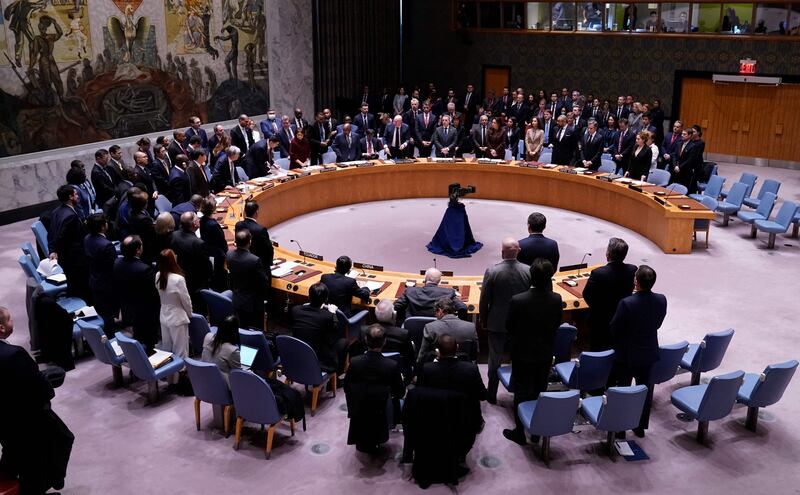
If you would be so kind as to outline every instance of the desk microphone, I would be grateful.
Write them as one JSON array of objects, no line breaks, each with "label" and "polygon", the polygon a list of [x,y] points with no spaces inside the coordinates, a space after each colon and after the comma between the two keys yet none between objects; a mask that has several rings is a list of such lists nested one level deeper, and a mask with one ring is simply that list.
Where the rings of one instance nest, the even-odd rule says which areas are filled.
[{"label": "desk microphone", "polygon": [[582,268],[584,264],[584,262],[587,256],[590,257],[592,256],[591,253],[586,252],[582,258],[581,262],[579,265],[578,273],[577,276],[579,276],[581,275],[580,271]]},{"label": "desk microphone", "polygon": [[302,248],[299,242],[293,239],[290,239],[290,242],[297,244],[300,251],[300,253],[303,257],[303,264],[305,265],[306,263],[306,259],[305,252]]},{"label": "desk microphone", "polygon": [[434,268],[438,269],[437,264],[436,258],[434,256],[433,258]]}]

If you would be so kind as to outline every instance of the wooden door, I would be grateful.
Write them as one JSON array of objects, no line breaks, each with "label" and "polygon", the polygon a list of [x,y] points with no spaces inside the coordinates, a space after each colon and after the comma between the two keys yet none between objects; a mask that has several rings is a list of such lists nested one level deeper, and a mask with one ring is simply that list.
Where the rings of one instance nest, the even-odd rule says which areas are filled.
[{"label": "wooden door", "polygon": [[493,89],[497,98],[503,97],[503,88],[509,86],[510,82],[510,67],[506,66],[483,66],[483,87],[484,95],[487,95]]},{"label": "wooden door", "polygon": [[797,103],[800,99],[800,85],[792,84],[783,84],[773,90],[776,95],[774,99],[776,112],[768,121],[768,135],[765,142],[769,142],[769,157],[778,160],[796,161],[800,160],[800,114]]},{"label": "wooden door", "polygon": [[683,81],[680,116],[685,126],[700,125],[703,130],[703,137],[706,143],[706,152],[739,155],[738,151],[741,131],[744,95],[744,85],[738,84],[714,84],[711,80],[703,79],[687,79]]}]

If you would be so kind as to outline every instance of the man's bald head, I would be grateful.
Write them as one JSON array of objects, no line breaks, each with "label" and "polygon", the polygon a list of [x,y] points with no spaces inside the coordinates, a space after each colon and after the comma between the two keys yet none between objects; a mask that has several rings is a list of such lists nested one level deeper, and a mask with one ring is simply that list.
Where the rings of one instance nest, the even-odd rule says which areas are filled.
[{"label": "man's bald head", "polygon": [[502,258],[505,260],[511,260],[516,259],[518,254],[520,250],[519,242],[515,239],[511,237],[505,237],[502,242]]},{"label": "man's bald head", "polygon": [[193,231],[197,229],[195,224],[198,217],[196,213],[191,211],[182,213],[180,220],[181,228],[188,231]]},{"label": "man's bald head", "polygon": [[10,311],[6,307],[0,306],[0,340],[5,339],[10,336],[13,331],[13,322],[12,317]]},{"label": "man's bald head", "polygon": [[437,285],[441,282],[442,274],[437,268],[428,268],[425,273],[425,283],[428,284],[428,283]]}]

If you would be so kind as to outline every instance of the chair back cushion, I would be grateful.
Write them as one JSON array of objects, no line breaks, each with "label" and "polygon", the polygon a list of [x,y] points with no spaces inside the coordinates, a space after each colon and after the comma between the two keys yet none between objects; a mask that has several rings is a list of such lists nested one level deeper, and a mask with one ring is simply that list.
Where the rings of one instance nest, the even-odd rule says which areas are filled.
[{"label": "chair back cushion", "polygon": [[798,366],[798,360],[792,360],[781,363],[769,365],[764,372],[765,378],[757,383],[751,395],[750,406],[755,407],[764,407],[772,405],[779,401],[792,378]]},{"label": "chair back cushion", "polygon": [[107,338],[101,329],[92,325],[81,325],[81,332],[83,337],[88,343],[97,360],[105,364],[112,365],[106,346],[107,342]]},{"label": "chair back cushion", "polygon": [[770,192],[766,192],[760,202],[756,210],[756,213],[760,214],[764,219],[768,219],[771,214],[775,204],[776,198],[777,198],[775,194]]},{"label": "chair back cushion", "polygon": [[314,351],[308,344],[294,337],[283,335],[279,335],[276,339],[279,352],[284,369],[284,374],[291,380],[300,384],[314,386],[322,383],[322,373],[318,359]]},{"label": "chair back cushion", "polygon": [[718,175],[711,175],[708,181],[707,186],[703,194],[715,199],[719,197],[725,181],[726,179]]},{"label": "chair back cushion", "polygon": [[563,322],[558,328],[555,335],[555,339],[553,348],[553,352],[556,364],[567,361],[571,358],[571,353],[572,343],[577,339],[577,328],[574,326]]},{"label": "chair back cushion", "polygon": [[665,345],[659,346],[659,361],[654,363],[650,373],[650,384],[659,384],[671,380],[675,375],[682,358],[686,352],[689,344],[685,340],[675,344]]},{"label": "chair back cushion", "polygon": [[117,331],[116,336],[117,341],[121,348],[130,366],[131,370],[139,379],[147,381],[152,381],[156,380],[155,371],[149,361],[141,343],[134,339],[130,338]]},{"label": "chair back cushion", "polygon": [[744,200],[747,187],[745,184],[740,183],[736,182],[732,187],[726,199],[726,202],[740,207]]},{"label": "chair back cushion", "polygon": [[263,332],[256,330],[239,329],[240,343],[242,344],[257,349],[256,355],[251,365],[251,369],[268,372],[275,369],[276,365],[273,359],[272,353],[265,335]]},{"label": "chair back cushion", "polygon": [[529,428],[530,434],[548,437],[561,435],[572,432],[575,418],[579,403],[579,393],[576,389],[562,392],[544,392],[539,395]]},{"label": "chair back cushion", "polygon": [[209,289],[203,289],[199,292],[208,306],[210,318],[212,325],[218,326],[227,316],[234,314],[233,304],[231,300],[221,294]]},{"label": "chair back cushion", "polygon": [[737,398],[737,393],[743,382],[744,372],[739,370],[730,373],[713,377],[708,386],[698,409],[697,421],[710,421],[720,419],[728,415],[731,411]]},{"label": "chair back cushion", "polygon": [[606,386],[611,369],[613,365],[615,350],[607,350],[600,352],[582,352],[579,358],[579,364],[571,375],[569,387],[585,391],[604,388]]},{"label": "chair back cushion", "polygon": [[189,358],[185,358],[184,360],[195,397],[201,401],[213,404],[227,405],[232,403],[232,399],[230,391],[219,369],[216,364],[204,362]]},{"label": "chair back cushion", "polygon": [[793,202],[789,201],[784,201],[775,218],[775,222],[784,227],[785,227],[787,230],[791,222],[797,209],[797,205]]},{"label": "chair back cushion", "polygon": [[275,424],[281,419],[273,392],[267,383],[261,378],[249,371],[236,369],[231,371],[229,375],[230,387],[237,416],[247,421],[259,424]]},{"label": "chair back cushion", "polygon": [[734,329],[727,329],[719,332],[707,334],[704,339],[705,344],[698,350],[695,359],[698,360],[696,371],[703,372],[710,371],[717,368],[720,365],[723,358],[734,333]]},{"label": "chair back cushion", "polygon": [[762,199],[767,192],[771,192],[777,195],[780,188],[781,184],[780,182],[773,179],[767,179],[762,185],[758,195],[758,199]]},{"label": "chair back cushion", "polygon": [[596,427],[598,430],[616,432],[625,431],[638,427],[648,389],[644,384],[625,387],[611,387],[606,392],[606,400],[600,410]]},{"label": "chair back cushion", "polygon": [[420,350],[421,343],[423,336],[423,331],[426,324],[436,320],[436,318],[428,317],[415,316],[406,318],[402,324],[402,328],[407,329],[409,334],[409,338],[414,344],[416,350]]},{"label": "chair back cushion", "polygon": [[188,328],[190,345],[195,356],[202,353],[205,336],[211,331],[206,320],[203,316],[195,313],[193,313],[190,319]]},{"label": "chair back cushion", "polygon": [[750,197],[755,184],[757,180],[757,176],[753,174],[749,173],[743,173],[740,178],[739,182],[743,183],[747,186],[746,193],[746,197]]}]

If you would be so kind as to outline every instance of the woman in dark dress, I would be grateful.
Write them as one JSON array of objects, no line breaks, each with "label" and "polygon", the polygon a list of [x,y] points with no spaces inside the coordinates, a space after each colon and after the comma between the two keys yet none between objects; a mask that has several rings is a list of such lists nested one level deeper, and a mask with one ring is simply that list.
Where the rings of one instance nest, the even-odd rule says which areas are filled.
[{"label": "woman in dark dress", "polygon": [[636,144],[634,150],[628,169],[625,176],[635,180],[646,180],[650,169],[652,157],[652,150],[646,145],[647,139],[646,132],[640,132],[636,137]]},{"label": "woman in dark dress", "polygon": [[293,140],[291,141],[289,149],[289,155],[290,169],[298,169],[308,165],[310,156],[310,142],[305,138],[305,134],[302,129],[298,129]]},{"label": "woman in dark dress", "polygon": [[492,118],[487,136],[488,154],[487,158],[496,159],[504,159],[505,155],[506,141],[506,132],[501,128],[499,120],[496,118]]}]

